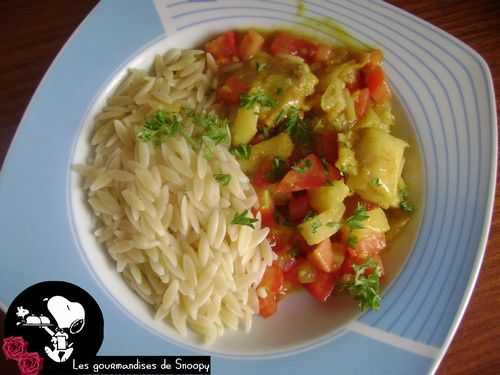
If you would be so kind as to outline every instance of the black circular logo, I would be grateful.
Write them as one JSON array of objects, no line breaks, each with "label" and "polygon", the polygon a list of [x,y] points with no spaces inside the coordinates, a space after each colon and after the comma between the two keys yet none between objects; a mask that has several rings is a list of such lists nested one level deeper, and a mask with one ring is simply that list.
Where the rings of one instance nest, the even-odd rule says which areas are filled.
[{"label": "black circular logo", "polygon": [[34,285],[26,289],[15,298],[8,309],[5,320],[5,337],[24,339],[27,344],[27,351],[39,353],[43,358],[44,369],[67,367],[75,359],[93,358],[97,353],[102,343],[103,337],[103,318],[101,310],[91,295],[81,288],[71,283],[59,281],[46,281]]}]

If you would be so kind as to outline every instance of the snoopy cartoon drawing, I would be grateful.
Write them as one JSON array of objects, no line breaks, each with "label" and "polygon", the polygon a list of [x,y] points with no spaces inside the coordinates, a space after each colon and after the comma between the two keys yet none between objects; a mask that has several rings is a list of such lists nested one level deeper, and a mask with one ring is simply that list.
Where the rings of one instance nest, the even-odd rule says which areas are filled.
[{"label": "snoopy cartoon drawing", "polygon": [[83,329],[85,325],[85,311],[82,305],[77,302],[72,302],[64,297],[60,296],[53,296],[42,301],[47,302],[47,308],[57,324],[53,324],[49,318],[43,315],[38,315],[30,314],[30,311],[21,306],[17,307],[16,315],[21,319],[16,324],[28,327],[38,327],[43,329],[50,335],[51,341],[51,346],[45,346],[45,352],[54,362],[65,362],[72,354],[74,349],[73,344],[69,341],[70,336],[80,333]]}]

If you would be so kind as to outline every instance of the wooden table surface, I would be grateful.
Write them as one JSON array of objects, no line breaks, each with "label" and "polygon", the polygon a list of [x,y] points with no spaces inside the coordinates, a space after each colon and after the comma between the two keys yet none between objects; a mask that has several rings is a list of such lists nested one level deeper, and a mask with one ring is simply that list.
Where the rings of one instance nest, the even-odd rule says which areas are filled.
[{"label": "wooden table surface", "polygon": [[[55,56],[74,30],[96,3],[96,0],[35,0],[7,1],[0,2],[0,160],[1,164],[23,113],[36,87]],[[463,321],[437,373],[447,375],[500,374],[500,254],[494,247],[500,240],[500,204],[497,198],[488,248],[479,279]],[[500,18],[500,0],[494,0],[392,0],[390,2],[432,23],[459,38],[479,52],[488,62],[493,75],[496,93],[500,93],[500,27],[497,23]],[[0,374],[15,374],[15,368],[0,357]],[[500,107],[499,95],[496,96],[497,108]]]}]

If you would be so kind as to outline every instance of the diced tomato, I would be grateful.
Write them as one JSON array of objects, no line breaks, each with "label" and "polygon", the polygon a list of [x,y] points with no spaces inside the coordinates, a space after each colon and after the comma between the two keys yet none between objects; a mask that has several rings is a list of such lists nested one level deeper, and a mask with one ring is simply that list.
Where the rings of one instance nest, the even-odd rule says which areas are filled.
[{"label": "diced tomato", "polygon": [[293,242],[297,247],[300,250],[301,254],[305,254],[306,255],[310,253],[310,252],[314,250],[314,247],[307,244],[306,240],[304,239],[300,233],[295,233],[295,235],[293,238]]},{"label": "diced tomato", "polygon": [[304,285],[310,294],[314,297],[321,302],[325,302],[333,291],[335,285],[335,281],[337,276],[333,273],[328,273],[318,270],[317,271],[316,275],[316,279],[314,282]]},{"label": "diced tomato", "polygon": [[358,69],[355,73],[355,78],[353,82],[347,84],[346,86],[351,93],[352,93],[365,87],[365,83],[364,76]]},{"label": "diced tomato", "polygon": [[270,316],[276,311],[277,307],[277,297],[278,293],[282,290],[284,282],[284,275],[279,265],[276,262],[267,268],[259,285],[266,290],[267,294],[266,298],[259,298],[259,310],[261,316],[266,317]]},{"label": "diced tomato", "polygon": [[371,96],[374,100],[377,103],[381,103],[388,99],[392,96],[392,93],[388,84],[387,81],[384,80],[381,85],[378,86],[375,90],[371,92]]},{"label": "diced tomato", "polygon": [[249,90],[249,85],[244,82],[238,76],[234,75],[227,79],[223,85],[218,88],[217,93],[217,100],[223,102],[234,105],[239,104],[241,95]]},{"label": "diced tomato", "polygon": [[326,159],[330,164],[335,164],[338,158],[337,133],[330,130],[328,130],[323,132],[315,134],[314,139],[314,150],[317,155],[321,157]]},{"label": "diced tomato", "polygon": [[368,89],[372,92],[385,81],[385,75],[383,70],[380,66],[368,65],[363,69],[363,73],[365,78],[366,84]]},{"label": "diced tomato", "polygon": [[243,37],[240,43],[239,52],[241,59],[245,61],[249,60],[255,56],[263,46],[265,40],[264,37],[254,30],[249,30]]},{"label": "diced tomato", "polygon": [[[360,265],[366,262],[368,259],[361,258],[354,255],[352,249],[348,248],[345,259],[344,263],[342,265],[340,273],[343,275],[346,274],[354,274],[353,264]],[[379,255],[375,255],[370,257],[372,259],[376,261],[380,266],[382,271],[382,275],[384,275],[384,268],[383,264],[382,259]],[[370,275],[374,270],[369,268],[364,272],[365,276]]]},{"label": "diced tomato", "polygon": [[384,233],[374,231],[370,231],[370,233],[363,237],[358,239],[354,247],[348,249],[357,257],[364,259],[371,257],[380,253],[386,246],[386,241]]},{"label": "diced tomato", "polygon": [[281,254],[279,256],[277,261],[284,273],[290,271],[298,260],[297,255],[296,256],[297,250],[293,248],[288,251]]},{"label": "diced tomato", "polygon": [[283,285],[284,277],[283,272],[278,264],[279,263],[274,262],[271,266],[268,266],[263,276],[259,286],[265,288],[267,292],[274,293],[278,293],[281,289]]},{"label": "diced tomato", "polygon": [[274,226],[274,213],[275,209],[273,200],[271,194],[270,190],[266,189],[256,189],[257,194],[259,202],[259,209],[258,209],[261,214],[262,220],[262,225],[268,227]]},{"label": "diced tomato", "polygon": [[278,192],[291,192],[305,190],[322,186],[326,183],[327,178],[320,160],[316,155],[311,154],[296,164],[296,168],[289,171],[280,182],[276,190]]},{"label": "diced tomato", "polygon": [[325,62],[329,60],[331,56],[333,51],[331,47],[328,46],[323,44],[319,44],[316,49],[314,59],[315,62]]},{"label": "diced tomato", "polygon": [[313,265],[314,265],[319,269],[325,272],[334,272],[340,269],[344,261],[346,249],[345,245],[339,242],[331,243],[330,239],[325,239],[307,256]]},{"label": "diced tomato", "polygon": [[385,75],[383,70],[381,66],[377,65],[369,65],[363,69],[363,71],[367,87],[369,89],[371,97],[378,103],[382,102],[391,96],[391,92],[389,87],[385,79]]},{"label": "diced tomato", "polygon": [[236,33],[233,31],[229,31],[206,43],[204,47],[205,50],[213,55],[218,64],[222,65],[230,63],[238,59],[238,51],[236,45]]},{"label": "diced tomato", "polygon": [[270,46],[270,50],[273,55],[286,54],[293,55],[297,55],[303,58],[309,62],[313,61],[317,54],[318,46],[315,44],[303,39],[298,38],[288,33],[280,33],[275,36]]},{"label": "diced tomato", "polygon": [[305,258],[301,257],[299,257],[293,265],[284,273],[284,277],[286,281],[287,281],[294,285],[301,285],[301,284],[298,277],[298,270],[305,265],[309,263]]},{"label": "diced tomato", "polygon": [[292,229],[287,227],[281,226],[275,223],[271,228],[270,232],[267,238],[272,245],[273,243],[273,251],[279,255],[290,250],[293,246],[293,241],[292,241],[294,233]]},{"label": "diced tomato", "polygon": [[268,293],[268,295],[264,298],[260,298],[259,296],[259,313],[262,317],[266,318],[274,314],[277,310],[277,294],[273,293]]},{"label": "diced tomato", "polygon": [[251,145],[255,145],[261,142],[265,139],[262,133],[257,133],[252,139],[250,142]]},{"label": "diced tomato", "polygon": [[354,101],[356,113],[358,119],[361,119],[365,113],[368,107],[370,95],[370,91],[367,88],[357,91],[357,95],[355,101]]},{"label": "diced tomato", "polygon": [[310,209],[309,200],[307,194],[303,192],[299,192],[294,194],[288,204],[288,211],[290,218],[294,221],[302,221],[307,214]]},{"label": "diced tomato", "polygon": [[329,181],[333,181],[341,179],[341,175],[339,170],[331,164],[329,162],[326,167],[325,175],[328,182]]}]

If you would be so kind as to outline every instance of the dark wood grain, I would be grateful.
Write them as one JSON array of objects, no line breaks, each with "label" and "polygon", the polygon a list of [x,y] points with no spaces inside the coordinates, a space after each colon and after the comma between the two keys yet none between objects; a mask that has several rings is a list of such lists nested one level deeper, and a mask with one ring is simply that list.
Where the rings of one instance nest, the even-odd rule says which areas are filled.
[{"label": "dark wood grain", "polygon": [[[84,0],[72,1],[66,0],[32,1],[0,1],[0,160],[1,164],[22,115],[37,85],[53,59],[73,31],[95,4],[97,0]],[[488,248],[479,279],[463,321],[438,371],[439,375],[500,374],[500,254],[494,247],[500,240],[500,204],[497,198]],[[459,38],[479,52],[488,62],[493,75],[496,93],[500,93],[500,28],[497,23],[500,18],[500,1],[496,0],[393,0],[389,2],[432,23]],[[0,353],[0,374],[16,374],[14,365],[5,362]],[[0,337],[3,324],[0,313]],[[497,108],[500,108],[500,100],[497,94]]]}]

